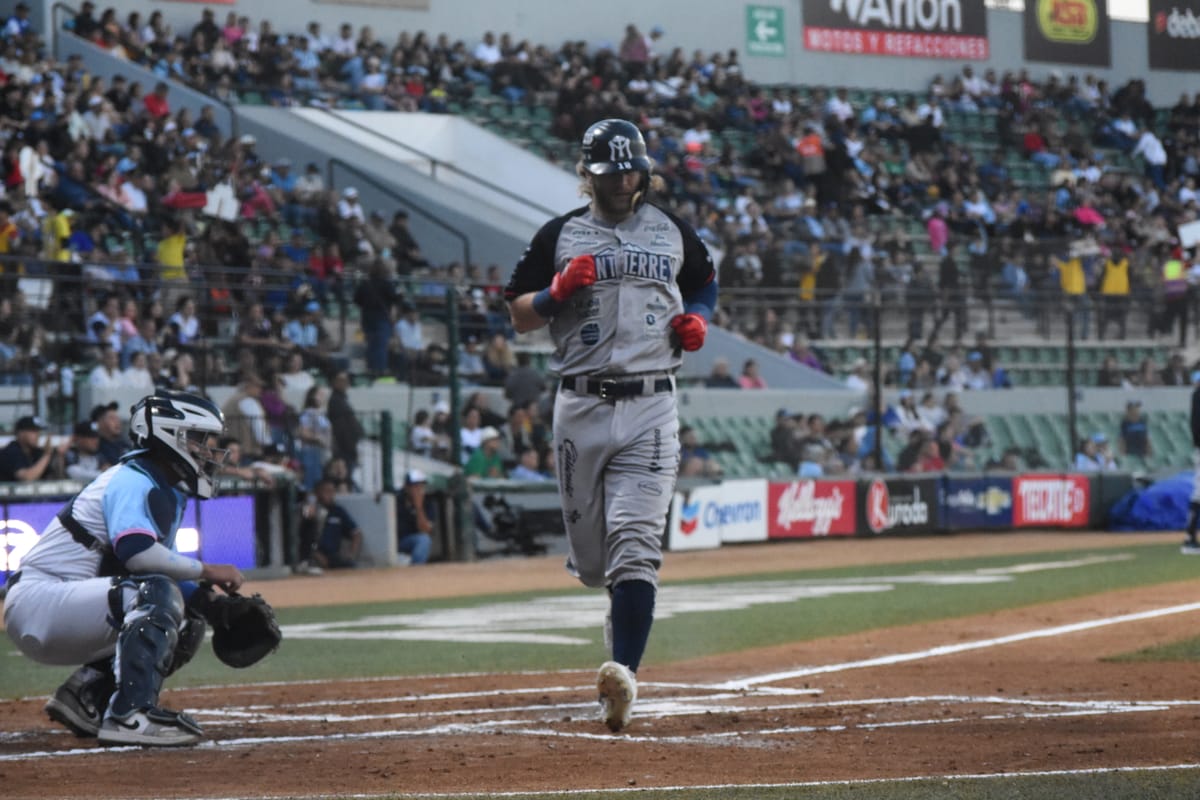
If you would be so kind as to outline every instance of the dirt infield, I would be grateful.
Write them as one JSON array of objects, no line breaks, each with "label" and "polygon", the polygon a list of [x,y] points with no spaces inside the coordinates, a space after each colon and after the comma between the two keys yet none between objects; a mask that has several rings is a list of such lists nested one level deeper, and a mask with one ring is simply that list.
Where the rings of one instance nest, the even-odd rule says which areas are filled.
[{"label": "dirt infield", "polygon": [[[1194,635],[1200,627],[1195,584],[1181,583],[742,653],[672,665],[645,665],[637,717],[626,734],[611,737],[595,720],[590,672],[370,680],[171,691],[165,703],[193,710],[211,738],[201,746],[179,751],[106,751],[54,729],[42,715],[40,699],[0,704],[0,793],[9,798],[256,797],[352,793],[550,790],[806,781],[1194,763],[1200,734],[1200,687],[1192,664],[1108,663],[1103,657]],[[678,579],[866,563],[884,563],[1128,544],[1129,539],[1107,534],[1021,534],[878,542],[824,542],[811,545],[733,548],[716,553],[670,555],[665,578]],[[344,582],[328,593],[338,602],[568,587],[557,561],[541,560],[504,564],[458,565],[276,582],[256,586],[281,605],[302,604],[320,583]],[[1139,535],[1138,542],[1178,538]]]}]

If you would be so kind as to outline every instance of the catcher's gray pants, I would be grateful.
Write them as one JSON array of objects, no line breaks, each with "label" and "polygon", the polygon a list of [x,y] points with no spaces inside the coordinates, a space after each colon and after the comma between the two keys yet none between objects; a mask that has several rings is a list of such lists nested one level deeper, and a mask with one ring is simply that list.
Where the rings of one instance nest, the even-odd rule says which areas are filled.
[{"label": "catcher's gray pants", "polygon": [[678,417],[674,393],[665,392],[611,400],[562,388],[556,398],[553,423],[558,479],[569,548],[568,569],[589,587],[602,587],[636,578],[657,585],[657,572],[662,560],[662,538],[679,468]]},{"label": "catcher's gray pants", "polygon": [[[77,666],[112,656],[116,648],[118,629],[109,620],[111,613],[109,595],[115,581],[110,577],[99,577],[82,580],[66,581],[23,569],[20,581],[9,590],[5,599],[4,619],[8,636],[23,654],[36,661],[44,664]],[[134,607],[137,592],[136,586],[123,592],[124,612]]]}]

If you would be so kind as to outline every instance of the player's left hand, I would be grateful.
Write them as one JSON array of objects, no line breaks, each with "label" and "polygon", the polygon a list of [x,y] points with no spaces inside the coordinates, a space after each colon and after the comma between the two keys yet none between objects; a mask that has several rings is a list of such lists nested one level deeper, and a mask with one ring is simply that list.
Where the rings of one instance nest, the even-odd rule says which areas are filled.
[{"label": "player's left hand", "polygon": [[707,332],[708,322],[700,315],[693,313],[688,313],[674,316],[669,323],[673,331],[672,338],[683,350],[691,352],[698,350],[703,346]]}]

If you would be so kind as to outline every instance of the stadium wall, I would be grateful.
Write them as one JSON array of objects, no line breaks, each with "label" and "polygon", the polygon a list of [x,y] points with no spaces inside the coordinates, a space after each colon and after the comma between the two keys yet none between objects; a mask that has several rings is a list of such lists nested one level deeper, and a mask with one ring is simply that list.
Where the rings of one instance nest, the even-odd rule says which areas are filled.
[{"label": "stadium wall", "polygon": [[[747,3],[710,3],[697,15],[695,0],[614,0],[601,4],[572,4],[568,15],[555,0],[510,0],[501,4],[472,0],[405,0],[391,4],[418,8],[387,8],[388,2],[350,6],[336,2],[314,2],[286,15],[276,0],[248,0],[204,6],[200,3],[115,0],[102,5],[115,8],[122,19],[131,11],[160,11],[177,32],[191,31],[205,6],[215,9],[219,24],[229,10],[248,17],[255,26],[266,17],[278,31],[297,32],[310,20],[319,21],[325,34],[333,35],[342,21],[371,26],[379,40],[391,43],[401,30],[424,31],[432,36],[444,32],[473,46],[487,30],[538,43],[554,44],[567,40],[583,40],[594,46],[619,44],[626,24],[634,23],[644,32],[659,24],[666,30],[657,47],[662,52],[679,46],[686,52],[737,49],[748,76],[759,83],[823,84],[865,88],[922,89],[933,75],[957,72],[965,61],[830,54],[803,50],[800,3],[794,1],[754,4],[783,10],[785,37],[782,56],[747,56]],[[1145,79],[1153,103],[1169,106],[1190,86],[1184,74],[1149,70],[1146,24],[1112,20],[1112,65],[1109,69],[1030,64],[1023,60],[1022,13],[990,8],[986,15],[991,58],[973,64],[1003,70],[1027,67],[1035,78],[1053,71],[1092,73],[1116,85],[1136,76]],[[39,0],[43,17],[49,19],[52,0]]]}]

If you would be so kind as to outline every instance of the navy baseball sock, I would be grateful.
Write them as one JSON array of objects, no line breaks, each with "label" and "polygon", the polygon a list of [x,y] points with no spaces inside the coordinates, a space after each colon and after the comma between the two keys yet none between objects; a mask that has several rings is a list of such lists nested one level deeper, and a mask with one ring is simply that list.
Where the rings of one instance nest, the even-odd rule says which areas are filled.
[{"label": "navy baseball sock", "polygon": [[1187,538],[1189,542],[1195,543],[1197,540],[1197,527],[1200,520],[1200,502],[1192,501],[1189,504],[1189,515],[1187,527]]},{"label": "navy baseball sock", "polygon": [[646,647],[653,619],[656,591],[655,585],[643,580],[627,580],[616,584],[611,591],[611,603],[613,642],[612,654],[613,660],[626,666],[635,673]]}]

